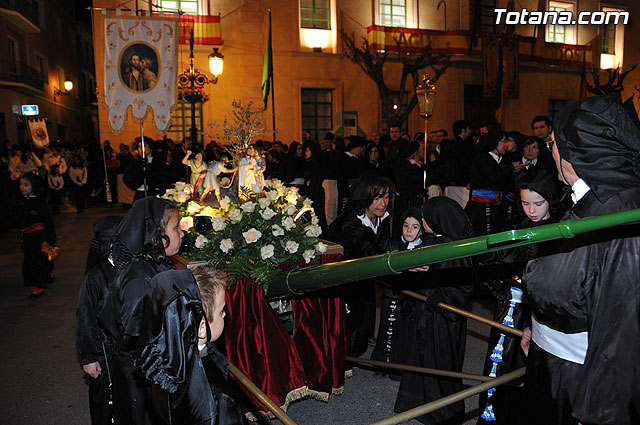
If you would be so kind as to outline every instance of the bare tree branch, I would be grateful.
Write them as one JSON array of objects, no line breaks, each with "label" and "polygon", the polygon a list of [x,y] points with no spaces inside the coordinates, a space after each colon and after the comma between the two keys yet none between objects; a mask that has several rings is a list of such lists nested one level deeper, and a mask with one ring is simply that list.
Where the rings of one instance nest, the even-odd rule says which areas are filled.
[{"label": "bare tree branch", "polygon": [[[354,34],[349,34],[341,30],[342,40],[344,48],[344,55],[359,66],[372,81],[377,85],[382,105],[382,119],[389,126],[402,124],[418,103],[418,99],[415,90],[420,83],[419,72],[429,66],[432,70],[430,81],[434,83],[445,73],[450,63],[450,56],[448,52],[437,54],[431,54],[431,41],[418,53],[407,53],[401,51],[399,40],[395,40],[398,47],[396,57],[402,64],[399,86],[395,89],[390,88],[386,85],[384,77],[384,66],[389,53],[385,50],[381,52],[371,48],[365,36],[360,46],[357,45]],[[409,75],[413,82],[413,92],[407,105],[402,105],[402,96],[405,91]],[[398,106],[395,110],[394,105]]]}]

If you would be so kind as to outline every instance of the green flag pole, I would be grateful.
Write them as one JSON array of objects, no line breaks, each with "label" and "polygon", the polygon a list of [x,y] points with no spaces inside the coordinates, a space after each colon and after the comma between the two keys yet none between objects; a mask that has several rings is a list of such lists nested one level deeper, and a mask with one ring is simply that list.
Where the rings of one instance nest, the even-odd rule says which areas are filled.
[{"label": "green flag pole", "polygon": [[272,106],[272,116],[273,138],[274,144],[276,140],[275,110],[274,89],[273,66],[272,34],[272,28],[271,9],[268,9],[269,13],[269,29],[263,67],[262,84],[262,91],[264,104],[264,108],[266,111],[268,104],[268,97],[271,92]]}]

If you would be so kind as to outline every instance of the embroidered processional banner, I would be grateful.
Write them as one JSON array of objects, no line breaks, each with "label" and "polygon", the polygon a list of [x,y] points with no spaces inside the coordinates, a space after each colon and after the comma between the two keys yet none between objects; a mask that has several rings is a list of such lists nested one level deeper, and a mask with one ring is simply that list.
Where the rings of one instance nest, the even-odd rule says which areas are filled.
[{"label": "embroidered processional banner", "polygon": [[28,122],[29,132],[31,136],[34,147],[40,149],[44,149],[49,146],[50,141],[46,125],[46,121],[43,119],[28,119],[27,122]]},{"label": "embroidered processional banner", "polygon": [[167,129],[171,121],[170,110],[176,99],[176,93],[178,58],[178,20],[173,18],[132,16],[113,16],[103,15],[104,31],[104,94],[105,106],[108,110],[108,120],[112,133],[121,134],[127,122],[129,109],[134,121],[141,121],[150,112],[154,126],[161,132]]}]

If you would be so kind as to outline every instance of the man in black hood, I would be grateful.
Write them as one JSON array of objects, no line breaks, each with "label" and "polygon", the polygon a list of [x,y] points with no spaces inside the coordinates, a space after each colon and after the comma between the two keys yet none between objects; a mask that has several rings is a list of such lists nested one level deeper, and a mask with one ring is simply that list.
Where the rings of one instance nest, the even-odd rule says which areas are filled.
[{"label": "man in black hood", "polygon": [[[529,263],[523,278],[533,315],[531,332],[525,331],[522,347],[528,357],[526,384],[533,423],[558,424],[638,424],[640,419],[632,401],[638,385],[640,362],[638,351],[640,340],[640,225],[633,224],[585,234],[555,243],[546,255]],[[640,208],[640,122],[631,101],[622,103],[620,93],[582,99],[562,110],[555,119],[550,143],[560,179],[571,187],[574,205],[564,219],[578,219]]]}]

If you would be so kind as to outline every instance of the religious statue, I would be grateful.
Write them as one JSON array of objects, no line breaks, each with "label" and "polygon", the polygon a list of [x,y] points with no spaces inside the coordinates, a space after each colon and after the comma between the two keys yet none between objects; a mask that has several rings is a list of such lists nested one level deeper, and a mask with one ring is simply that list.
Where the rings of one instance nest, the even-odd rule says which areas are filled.
[{"label": "religious statue", "polygon": [[221,199],[220,192],[220,186],[218,180],[218,175],[222,173],[231,173],[237,171],[238,167],[230,169],[226,168],[225,164],[228,160],[227,156],[223,156],[220,161],[213,161],[209,163],[203,185],[204,189],[200,199],[201,201],[205,200],[207,195],[212,191],[214,192],[219,203]]},{"label": "religious statue", "polygon": [[259,193],[264,185],[264,171],[266,167],[264,156],[259,154],[251,145],[246,151],[246,155],[240,159],[238,171],[238,184],[239,188],[247,188],[255,193]]}]

